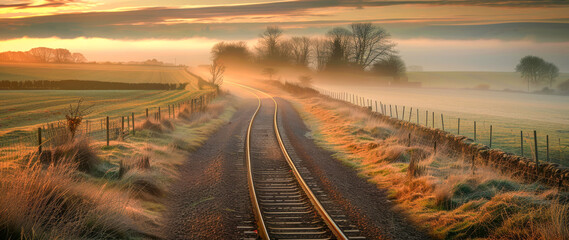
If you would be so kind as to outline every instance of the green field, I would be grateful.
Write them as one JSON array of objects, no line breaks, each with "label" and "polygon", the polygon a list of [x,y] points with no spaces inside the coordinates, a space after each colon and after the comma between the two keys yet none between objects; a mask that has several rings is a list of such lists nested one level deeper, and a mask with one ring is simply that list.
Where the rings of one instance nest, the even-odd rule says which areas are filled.
[{"label": "green field", "polygon": [[180,90],[164,91],[124,90],[92,91],[56,90],[39,90],[35,91],[25,90],[16,91],[8,90],[6,91],[0,91],[0,134],[2,134],[16,130],[28,130],[35,126],[55,121],[64,120],[66,112],[70,104],[76,104],[78,99],[83,98],[85,106],[92,106],[86,119],[97,119],[109,116],[113,118],[130,115],[133,112],[137,115],[145,114],[145,109],[150,108],[153,112],[159,105],[167,111],[168,104],[172,104],[187,100],[192,96],[207,90],[195,91]]},{"label": "green field", "polygon": [[[527,91],[527,82],[521,80],[520,74],[515,72],[409,72],[407,73],[409,81],[414,82],[421,82],[423,87],[438,88],[474,88],[482,84],[488,84],[492,90],[502,90],[506,89],[523,91]],[[553,87],[555,88],[557,84],[569,79],[569,73],[561,73]],[[545,84],[538,86],[532,86],[532,90],[538,90],[544,87]]]},{"label": "green field", "polygon": [[139,65],[101,64],[48,64],[28,63],[24,64],[20,63],[0,63],[0,80],[24,81],[25,80],[87,80],[117,82],[134,83],[172,83],[197,82],[195,77],[187,73],[183,67]]}]

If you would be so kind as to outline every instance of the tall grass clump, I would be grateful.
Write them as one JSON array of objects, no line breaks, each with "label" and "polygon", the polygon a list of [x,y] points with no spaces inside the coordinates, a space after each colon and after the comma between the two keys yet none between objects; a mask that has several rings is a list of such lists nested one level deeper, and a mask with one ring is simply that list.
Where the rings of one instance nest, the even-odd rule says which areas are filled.
[{"label": "tall grass clump", "polygon": [[73,175],[78,164],[69,158],[63,158],[56,164],[51,164],[47,166],[31,162],[19,171],[12,172],[0,177],[0,234],[0,238],[11,239],[70,239],[89,238],[114,239],[126,237],[128,229],[132,226],[129,220],[120,213],[126,207],[122,196],[110,193],[96,187],[82,183]]},{"label": "tall grass clump", "polygon": [[81,171],[88,172],[92,170],[99,164],[100,160],[95,149],[91,145],[89,138],[82,137],[84,138],[79,138],[53,148],[42,151],[39,158],[40,162],[47,164],[57,164],[63,161],[63,162],[70,161],[77,164],[72,165]]}]

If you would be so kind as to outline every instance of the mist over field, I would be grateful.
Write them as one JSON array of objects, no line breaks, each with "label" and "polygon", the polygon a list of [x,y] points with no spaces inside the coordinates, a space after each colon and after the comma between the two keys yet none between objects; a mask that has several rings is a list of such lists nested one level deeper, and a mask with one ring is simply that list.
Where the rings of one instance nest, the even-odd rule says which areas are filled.
[{"label": "mist over field", "polygon": [[454,0],[389,1],[285,0],[141,0],[6,0],[0,3],[0,239],[388,239],[421,240],[498,239],[569,240],[569,1],[486,1]]}]

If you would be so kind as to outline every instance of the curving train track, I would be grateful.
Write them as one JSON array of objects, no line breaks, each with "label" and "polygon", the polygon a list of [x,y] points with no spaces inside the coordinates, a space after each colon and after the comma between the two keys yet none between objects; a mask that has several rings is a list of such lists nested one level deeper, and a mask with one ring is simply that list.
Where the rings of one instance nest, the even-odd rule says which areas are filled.
[{"label": "curving train track", "polygon": [[258,106],[249,123],[246,134],[245,147],[245,158],[249,190],[258,237],[265,239],[365,239],[356,228],[328,198],[325,192],[319,188],[317,182],[312,179],[308,170],[297,165],[302,160],[297,157],[286,138],[279,130],[278,105],[276,100],[266,92],[240,84],[228,82],[245,89],[257,97],[258,101]]}]

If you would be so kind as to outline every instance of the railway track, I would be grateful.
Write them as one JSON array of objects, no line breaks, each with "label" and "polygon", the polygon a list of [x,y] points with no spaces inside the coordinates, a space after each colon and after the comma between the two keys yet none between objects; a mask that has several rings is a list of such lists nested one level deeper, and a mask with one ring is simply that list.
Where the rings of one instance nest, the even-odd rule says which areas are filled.
[{"label": "railway track", "polygon": [[325,192],[320,189],[308,170],[297,165],[302,160],[296,156],[287,139],[279,129],[278,106],[277,101],[269,94],[253,88],[235,83],[231,83],[246,89],[258,98],[258,106],[249,123],[246,135],[245,146],[245,158],[249,189],[256,226],[256,236],[265,239],[365,239],[356,228],[328,198]]}]

